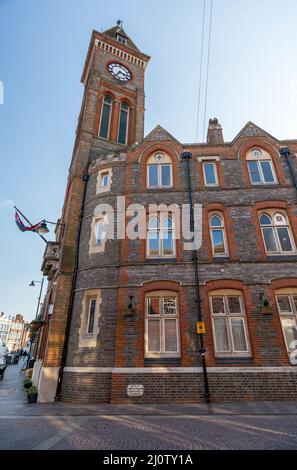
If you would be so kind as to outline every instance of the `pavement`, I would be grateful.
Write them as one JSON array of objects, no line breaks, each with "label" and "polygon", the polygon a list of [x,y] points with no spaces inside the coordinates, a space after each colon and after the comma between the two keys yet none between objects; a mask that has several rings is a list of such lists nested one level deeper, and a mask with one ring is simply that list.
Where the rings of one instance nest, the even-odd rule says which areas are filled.
[{"label": "pavement", "polygon": [[252,402],[221,404],[152,404],[138,405],[88,404],[84,405],[60,403],[42,404],[28,404],[23,388],[22,381],[24,377],[21,364],[8,366],[4,378],[0,383],[0,450],[7,450],[67,450],[170,450],[297,450],[297,402]]}]

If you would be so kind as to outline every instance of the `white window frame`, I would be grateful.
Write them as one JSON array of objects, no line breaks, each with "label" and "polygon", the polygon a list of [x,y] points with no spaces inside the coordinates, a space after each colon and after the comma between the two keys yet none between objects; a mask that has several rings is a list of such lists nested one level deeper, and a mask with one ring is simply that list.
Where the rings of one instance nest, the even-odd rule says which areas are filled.
[{"label": "white window frame", "polygon": [[[248,332],[246,317],[242,295],[240,292],[236,291],[224,291],[212,291],[209,295],[210,309],[211,313],[212,325],[214,341],[214,348],[216,357],[251,357],[251,349]],[[229,345],[229,351],[217,351],[217,345],[215,323],[215,318],[223,318],[226,320],[227,334]],[[235,350],[233,334],[232,327],[232,319],[243,320],[243,329],[246,343],[247,347],[247,351],[239,351]],[[240,302],[241,314],[237,313],[229,313],[228,297],[238,297]],[[213,313],[213,306],[212,299],[218,297],[223,297],[224,309],[225,313]]]},{"label": "white window frame", "polygon": [[[106,192],[109,192],[111,188],[112,178],[112,170],[111,168],[107,168],[99,171],[97,179],[97,188],[96,193],[98,194]],[[108,178],[108,182],[107,186],[103,186],[103,179],[106,174]]]},{"label": "white window frame", "polygon": [[[157,215],[151,214],[147,220],[146,243],[146,257],[149,259],[153,259],[176,258],[176,234],[175,221],[172,213],[171,217],[169,214],[164,215],[160,214]],[[173,253],[169,255],[163,253],[163,240],[160,234],[167,230],[163,230],[163,221],[166,219],[170,219],[172,222],[172,229]],[[154,255],[150,254],[149,247],[149,231],[150,233],[149,224],[150,220],[154,218],[158,219],[158,228],[151,231],[159,233],[159,255]]]},{"label": "white window frame", "polygon": [[[296,252],[296,248],[293,237],[289,220],[287,216],[284,212],[277,210],[274,211],[268,210],[262,211],[258,214],[258,218],[261,230],[262,237],[265,251],[268,256],[292,256]],[[292,251],[282,251],[282,249],[277,229],[280,227],[286,227],[287,229],[292,248]],[[272,251],[267,251],[263,228],[272,228],[274,237],[278,250],[274,252]],[[274,217],[278,214],[282,215],[286,221],[286,225],[276,225],[274,221]],[[273,222],[269,225],[262,225],[260,220],[263,215],[268,216],[271,220]]]},{"label": "white window frame", "polygon": [[[213,257],[224,257],[229,256],[229,253],[227,239],[225,227],[225,223],[223,215],[218,213],[211,213],[209,217],[209,227],[211,242],[212,249],[212,253]],[[214,248],[212,233],[213,229],[215,231],[221,230],[223,232],[224,248],[225,249],[224,253],[215,253]],[[219,217],[222,223],[221,227],[212,227],[211,223],[211,219],[215,216]]]},{"label": "white window frame", "polygon": [[[275,170],[273,161],[271,155],[267,152],[261,149],[256,148],[252,148],[248,153],[246,157],[246,159],[250,180],[251,184],[256,186],[257,185],[277,185],[278,181]],[[261,162],[269,162],[271,171],[273,176],[274,180],[273,182],[266,182],[264,176],[263,170],[262,169]],[[258,172],[260,176],[260,182],[253,182],[249,165],[249,162],[256,162],[257,164]],[[253,152],[256,152],[254,151],[258,151],[260,152],[260,156],[254,156]]]},{"label": "white window frame", "polygon": [[91,234],[89,242],[89,254],[98,253],[103,253],[105,250],[105,246],[107,239],[107,233],[103,231],[103,236],[101,243],[97,243],[98,232],[99,224],[102,223],[103,225],[103,230],[107,226],[108,222],[106,213],[100,213],[99,215],[95,214],[92,220],[91,229]]},{"label": "white window frame", "polygon": [[[216,161],[205,161],[202,163],[203,169],[204,185],[207,187],[218,187],[219,185],[218,174],[217,165]],[[215,183],[207,183],[206,177],[206,173],[205,169],[206,165],[212,165],[214,169],[215,181]]]},{"label": "white window frame", "polygon": [[[283,319],[295,320],[294,321],[297,328],[297,309],[294,302],[293,297],[297,297],[297,288],[287,288],[289,289],[284,289],[276,291],[275,296],[282,330],[285,346],[288,353],[289,354],[293,351],[288,347],[284,328],[282,320]],[[291,312],[282,312],[280,309],[278,302],[278,297],[288,297],[291,308]]]},{"label": "white window frame", "polygon": [[[88,298],[88,316],[86,333],[88,335],[94,336],[93,335],[95,327],[95,323],[97,304],[97,297],[92,297]],[[89,332],[90,319],[91,307],[92,301],[95,301],[95,306],[94,319],[93,328],[91,332]]]},{"label": "white window frame", "polygon": [[[145,358],[181,358],[180,333],[180,326],[179,307],[178,296],[177,292],[171,291],[153,291],[146,294],[145,299]],[[153,321],[159,321],[160,329],[160,352],[148,352],[148,324],[150,320]],[[176,324],[177,352],[169,352],[165,351],[165,323],[166,319],[175,320]],[[163,309],[164,303],[164,298],[175,298],[176,304],[176,314],[172,315],[164,315]],[[150,298],[158,298],[161,305],[161,310],[159,315],[148,315],[148,302]]]},{"label": "white window frame", "polygon": [[[82,300],[80,322],[80,327],[78,330],[79,339],[78,346],[80,348],[95,348],[97,345],[97,340],[99,333],[99,321],[101,314],[100,310],[100,306],[102,301],[100,289],[96,289],[92,290],[85,290]],[[89,327],[90,315],[91,301],[96,300],[94,319],[93,331],[90,333],[88,333]]]},{"label": "white window frame", "polygon": [[118,33],[116,35],[117,42],[118,42],[122,45],[128,46],[127,45],[127,38],[124,36]]},{"label": "white window frame", "polygon": [[[171,158],[161,152],[158,152],[150,157],[147,162],[147,167],[146,172],[147,176],[146,179],[146,183],[147,189],[165,189],[172,188],[173,186],[173,173],[172,162]],[[170,170],[170,184],[168,185],[163,185],[161,184],[162,180],[162,176],[161,169],[162,166],[169,166]],[[149,170],[151,166],[157,166],[157,179],[158,177],[157,185],[150,185],[149,176]],[[152,161],[153,158],[156,159],[161,157],[164,161],[162,163],[161,160]]]}]

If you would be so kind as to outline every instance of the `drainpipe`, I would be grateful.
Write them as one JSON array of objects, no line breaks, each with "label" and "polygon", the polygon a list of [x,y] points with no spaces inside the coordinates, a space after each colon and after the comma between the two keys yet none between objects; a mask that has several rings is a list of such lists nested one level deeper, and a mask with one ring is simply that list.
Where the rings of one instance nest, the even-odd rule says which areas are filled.
[{"label": "drainpipe", "polygon": [[68,349],[68,343],[70,332],[71,320],[74,300],[74,296],[75,288],[77,277],[79,254],[79,250],[81,233],[82,222],[84,213],[85,200],[86,196],[87,184],[89,177],[87,173],[83,175],[83,180],[85,184],[84,188],[79,224],[76,240],[76,251],[74,269],[73,279],[72,280],[71,293],[68,310],[67,319],[64,342],[61,361],[60,367],[57,387],[55,399],[56,401],[60,401],[61,397],[61,391],[63,375],[64,368],[66,364],[66,361]]},{"label": "drainpipe", "polygon": [[288,147],[281,147],[279,151],[280,155],[285,157],[291,174],[293,181],[294,185],[297,191],[297,176],[294,168],[293,163],[291,159],[291,153]]},{"label": "drainpipe", "polygon": [[[197,251],[194,247],[193,254],[193,262],[195,277],[195,284],[196,298],[195,302],[198,321],[199,322],[203,321],[201,306],[202,301],[200,295],[199,279],[198,268],[198,260]],[[188,189],[190,208],[190,228],[193,234],[194,232],[194,215],[192,193],[191,179],[190,168],[190,161],[192,158],[192,154],[189,152],[185,152],[182,154],[182,158],[186,163],[187,174],[188,184]],[[206,362],[206,351],[204,347],[204,337],[202,333],[199,336],[200,347],[199,352],[201,358],[203,371],[204,387],[204,396],[207,403],[210,403],[210,395]]]}]

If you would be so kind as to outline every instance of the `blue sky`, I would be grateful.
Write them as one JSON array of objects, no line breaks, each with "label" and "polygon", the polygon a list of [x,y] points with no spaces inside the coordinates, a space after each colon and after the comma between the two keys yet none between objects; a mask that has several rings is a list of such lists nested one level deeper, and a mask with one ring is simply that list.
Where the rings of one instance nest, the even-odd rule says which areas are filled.
[{"label": "blue sky", "polygon": [[[152,56],[146,79],[146,134],[159,123],[182,142],[195,142],[202,11],[203,0],[132,0],[108,2],[101,0],[0,0],[0,79],[4,85],[4,104],[0,105],[0,147],[1,169],[0,202],[1,229],[0,234],[0,310],[8,314],[23,313],[28,320],[34,316],[39,289],[27,286],[32,279],[41,280],[40,266],[45,245],[37,235],[19,232],[14,223],[14,213],[10,201],[14,201],[34,223],[41,219],[56,220],[60,214],[83,89],[80,78],[92,29],[103,30],[113,26],[118,18],[124,20],[124,28],[141,50]],[[252,120],[278,138],[297,138],[297,43],[296,38],[297,0],[214,0],[213,29],[210,65],[209,96],[206,119],[217,116],[223,127],[225,140],[231,140],[248,121]]]}]

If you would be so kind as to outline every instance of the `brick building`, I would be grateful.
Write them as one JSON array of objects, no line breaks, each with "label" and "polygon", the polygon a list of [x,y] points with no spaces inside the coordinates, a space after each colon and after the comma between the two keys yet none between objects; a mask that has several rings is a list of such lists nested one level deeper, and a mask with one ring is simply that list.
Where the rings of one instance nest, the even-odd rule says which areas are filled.
[{"label": "brick building", "polygon": [[[297,297],[297,194],[296,163],[297,140],[280,141],[250,121],[231,142],[224,142],[222,129],[216,118],[209,121],[207,143],[182,144],[159,125],[144,138],[144,76],[149,57],[141,52],[119,25],[103,33],[93,31],[82,77],[84,93],[61,218],[57,228],[56,241],[47,245],[42,269],[50,281],[44,305],[46,323],[40,335],[33,378],[39,387],[39,401],[51,401],[58,397],[64,401],[99,402],[192,402],[205,400],[206,378],[213,401],[277,399],[297,399],[296,339]],[[174,208],[189,203],[191,197],[193,204],[202,204],[202,247],[195,251],[185,250],[184,239],[176,234],[180,215]],[[126,207],[132,204],[144,206],[147,239],[132,239],[121,235],[123,216],[127,225],[133,219],[135,206],[127,214],[119,203],[118,196],[125,196]],[[114,216],[117,239],[111,239],[105,235],[112,225]],[[149,213],[150,204],[174,205],[169,212],[160,207]],[[201,319],[206,333],[198,336],[195,325]]]}]

